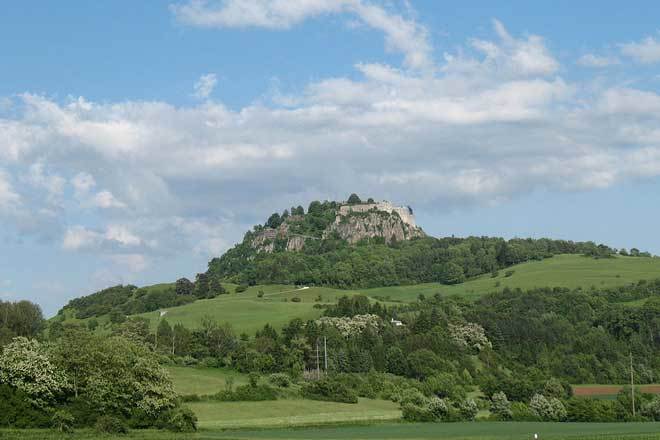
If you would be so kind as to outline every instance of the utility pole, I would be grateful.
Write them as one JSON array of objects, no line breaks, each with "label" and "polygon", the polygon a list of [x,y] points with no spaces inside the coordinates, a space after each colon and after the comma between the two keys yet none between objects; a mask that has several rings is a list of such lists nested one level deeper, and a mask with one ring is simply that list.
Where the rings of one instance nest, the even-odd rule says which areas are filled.
[{"label": "utility pole", "polygon": [[632,408],[632,412],[634,418],[636,414],[635,403],[634,380],[633,365],[633,360],[632,353],[630,350],[629,354],[630,358],[630,372],[631,388]]},{"label": "utility pole", "polygon": [[320,371],[319,352],[319,347],[318,340],[317,338],[316,345],[316,356],[317,374],[317,380],[320,379]]},{"label": "utility pole", "polygon": [[327,348],[327,337],[324,336],[324,368],[326,376],[327,374],[328,367]]}]

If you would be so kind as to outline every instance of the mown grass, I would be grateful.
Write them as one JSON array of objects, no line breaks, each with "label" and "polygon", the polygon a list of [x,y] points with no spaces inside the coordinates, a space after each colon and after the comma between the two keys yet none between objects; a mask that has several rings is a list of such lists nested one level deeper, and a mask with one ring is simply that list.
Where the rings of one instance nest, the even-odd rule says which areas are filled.
[{"label": "mown grass", "polygon": [[211,401],[189,403],[190,407],[198,417],[200,428],[211,429],[281,427],[292,427],[313,425],[400,420],[401,414],[398,405],[392,402],[383,400],[362,399],[356,404],[317,401],[302,399],[288,399],[284,400],[257,402],[225,402]]},{"label": "mown grass", "polygon": [[185,367],[169,366],[167,369],[173,382],[175,390],[179,395],[190,395],[195,394],[200,396],[205,395],[211,395],[225,389],[228,378],[232,380],[234,385],[242,385],[248,383],[247,376],[236,371],[222,368],[205,368]]}]

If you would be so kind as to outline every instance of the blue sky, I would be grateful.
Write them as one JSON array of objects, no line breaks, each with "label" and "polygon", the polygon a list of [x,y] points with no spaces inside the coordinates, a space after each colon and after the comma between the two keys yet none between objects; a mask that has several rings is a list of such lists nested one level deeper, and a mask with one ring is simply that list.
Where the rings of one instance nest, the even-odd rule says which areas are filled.
[{"label": "blue sky", "polygon": [[616,247],[638,247],[660,254],[660,240],[655,232],[660,184],[660,5],[656,2],[540,2],[433,1],[323,0],[43,2],[29,1],[3,3],[0,21],[0,298],[37,300],[49,315],[71,298],[118,282],[144,284],[172,280],[204,270],[207,261],[241,239],[244,231],[276,210],[318,199],[343,199],[351,192],[412,205],[424,230],[433,235],[543,236],[603,242]]}]

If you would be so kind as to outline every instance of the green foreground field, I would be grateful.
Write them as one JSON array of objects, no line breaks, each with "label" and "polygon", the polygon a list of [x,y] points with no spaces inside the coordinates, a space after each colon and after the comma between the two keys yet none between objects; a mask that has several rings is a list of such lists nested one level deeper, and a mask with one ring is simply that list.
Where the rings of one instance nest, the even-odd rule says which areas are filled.
[{"label": "green foreground field", "polygon": [[178,434],[154,431],[134,431],[126,436],[112,436],[100,435],[90,431],[84,431],[64,436],[53,431],[37,430],[20,431],[16,430],[0,430],[0,439],[31,440],[52,440],[66,438],[73,440],[94,440],[98,439],[115,440],[122,439],[145,440],[209,440],[213,439],[254,440],[455,440],[516,440],[532,439],[535,432],[541,440],[606,440],[660,440],[660,423],[558,423],[524,422],[473,422],[471,423],[431,423],[425,424],[389,423],[319,428],[244,430],[230,430],[226,431],[202,429],[195,434]]},{"label": "green foreground field", "polygon": [[330,424],[363,423],[378,421],[392,421],[401,419],[401,412],[397,404],[389,401],[366,399],[361,398],[357,404],[351,404],[300,399],[293,399],[259,402],[222,402],[214,401],[190,403],[189,407],[194,411],[199,420],[199,428],[206,429],[251,428],[304,426]]},{"label": "green foreground field", "polygon": [[[576,255],[559,255],[545,260],[525,263],[500,271],[498,276],[494,278],[489,274],[452,286],[430,283],[406,286],[345,290],[321,287],[298,288],[288,285],[253,286],[243,293],[234,293],[235,285],[225,284],[230,294],[207,300],[200,300],[184,306],[169,308],[165,316],[170,324],[180,323],[189,328],[198,328],[203,317],[208,315],[219,321],[230,323],[237,332],[252,334],[268,323],[279,329],[295,317],[305,320],[318,318],[323,311],[314,305],[334,303],[340,296],[361,294],[388,303],[415,301],[420,294],[431,296],[438,293],[445,295],[457,295],[473,299],[489,292],[500,291],[506,287],[528,289],[537,287],[602,288],[619,286],[642,280],[660,278],[660,258],[619,257],[607,259],[597,259]],[[159,311],[137,315],[149,319],[153,328],[158,324]],[[506,276],[506,271],[513,271],[512,276]],[[298,298],[301,302],[293,302],[292,298]],[[641,305],[644,301],[637,301],[634,305]],[[159,285],[152,288],[161,288],[168,285]],[[264,293],[263,297],[258,296],[260,291]]]}]

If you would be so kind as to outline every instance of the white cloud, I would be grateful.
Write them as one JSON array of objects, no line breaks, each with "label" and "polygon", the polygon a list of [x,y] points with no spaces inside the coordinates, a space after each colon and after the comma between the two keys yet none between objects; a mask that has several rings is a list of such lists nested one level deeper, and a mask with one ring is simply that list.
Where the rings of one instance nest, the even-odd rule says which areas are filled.
[{"label": "white cloud", "polygon": [[59,200],[63,193],[66,182],[66,179],[56,174],[46,172],[44,163],[39,162],[30,166],[28,175],[26,177],[26,181],[32,186],[46,191],[47,197],[50,203],[59,203]]},{"label": "white cloud", "polygon": [[581,56],[578,60],[577,64],[585,67],[600,68],[622,64],[618,58],[610,56],[601,56],[589,53]]},{"label": "white cloud", "polygon": [[125,208],[126,206],[124,203],[116,199],[114,195],[110,191],[102,191],[97,193],[94,197],[94,205],[98,207],[107,209],[108,208]]},{"label": "white cloud", "polygon": [[64,235],[62,246],[65,250],[73,251],[95,249],[107,249],[111,250],[116,248],[137,247],[144,244],[143,240],[123,225],[109,225],[104,232],[96,231],[79,225],[68,228]]},{"label": "white cloud", "polygon": [[205,74],[200,77],[194,86],[194,96],[199,99],[207,99],[211,94],[215,88],[217,84],[217,76],[214,74]]},{"label": "white cloud", "polygon": [[649,36],[638,42],[632,42],[619,45],[622,54],[631,58],[640,63],[649,64],[660,62],[660,42],[653,37]]},{"label": "white cloud", "polygon": [[253,0],[248,2],[241,0],[226,0],[218,2],[212,2],[200,0],[191,0],[187,2],[171,6],[172,11],[179,22],[192,26],[228,28],[257,27],[272,29],[288,29],[308,19],[322,15],[344,13],[353,15],[363,24],[384,33],[388,49],[405,54],[405,65],[417,69],[425,69],[431,67],[431,56],[432,48],[429,42],[427,30],[413,20],[391,12],[381,6],[361,0]]},{"label": "white cloud", "polygon": [[34,181],[47,182],[49,176],[68,176],[74,198],[50,215],[69,227],[60,232],[63,249],[97,253],[108,258],[116,255],[141,268],[139,258],[125,255],[143,255],[146,262],[183,252],[215,256],[240,237],[243,231],[275,210],[314,199],[338,199],[354,191],[423,207],[491,203],[540,189],[568,191],[608,187],[625,180],[660,176],[660,97],[656,92],[562,79],[561,67],[540,36],[516,36],[495,21],[493,37],[470,41],[447,55],[432,73],[421,75],[402,66],[367,63],[356,64],[356,75],[321,79],[307,85],[300,94],[278,96],[274,105],[259,101],[235,110],[213,100],[182,108],[163,102],[91,102],[82,98],[64,101],[27,93],[18,97],[14,116],[0,120],[0,139],[21,139],[21,143],[7,159],[12,169],[0,175],[0,205],[28,206],[22,219],[38,217],[48,204],[35,197],[21,198],[29,184],[16,176],[30,175],[34,163],[43,163]]},{"label": "white cloud", "polygon": [[98,233],[87,229],[81,226],[74,226],[66,231],[64,235],[62,246],[65,250],[78,250],[97,246],[101,241],[101,235]]},{"label": "white cloud", "polygon": [[532,34],[525,39],[517,39],[511,36],[502,23],[497,20],[493,20],[493,24],[496,34],[500,40],[496,42],[474,38],[471,45],[486,56],[481,65],[489,65],[509,75],[522,76],[542,76],[554,74],[559,69],[559,62],[550,54],[541,37]]}]

